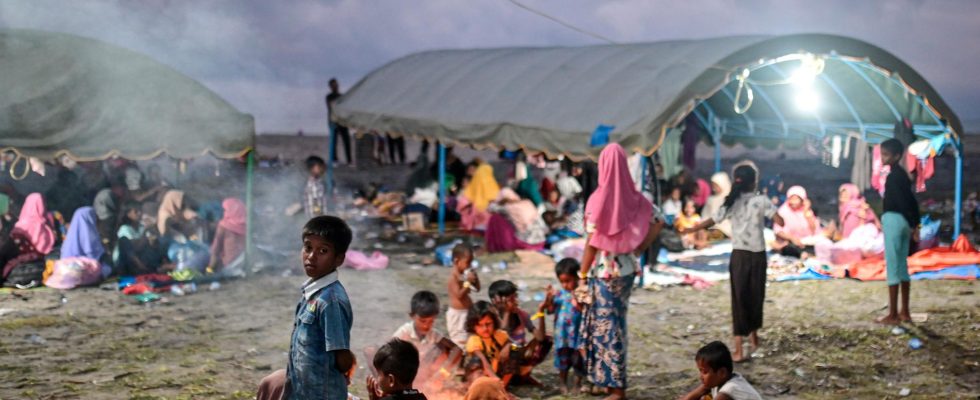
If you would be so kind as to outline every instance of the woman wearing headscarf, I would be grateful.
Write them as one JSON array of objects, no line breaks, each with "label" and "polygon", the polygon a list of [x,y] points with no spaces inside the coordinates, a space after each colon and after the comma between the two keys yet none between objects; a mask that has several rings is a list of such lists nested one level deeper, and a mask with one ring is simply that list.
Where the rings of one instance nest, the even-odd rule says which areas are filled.
[{"label": "woman wearing headscarf", "polygon": [[172,235],[175,230],[180,233],[185,234],[189,233],[194,227],[192,221],[196,216],[190,201],[186,197],[184,191],[170,190],[165,194],[158,211],[156,224],[158,231],[161,236]]},{"label": "woman wearing headscarf", "polygon": [[244,254],[246,238],[246,211],[245,204],[237,198],[227,198],[222,202],[223,214],[216,230],[214,240],[211,246],[211,259],[208,268],[209,272],[218,272],[233,273],[244,261]]},{"label": "woman wearing headscarf", "polygon": [[801,258],[806,254],[814,254],[812,248],[803,241],[820,233],[819,221],[811,209],[806,190],[800,186],[793,186],[787,190],[787,201],[778,209],[778,213],[784,222],[783,226],[774,226],[774,232],[776,236],[776,242],[773,247],[783,255]]},{"label": "woman wearing headscarf", "polygon": [[847,183],[840,186],[839,191],[839,222],[838,233],[841,239],[847,239],[857,227],[867,224],[874,224],[880,231],[881,225],[877,217],[865,200],[857,186],[851,183]]},{"label": "woman wearing headscarf", "polygon": [[495,178],[492,166],[488,164],[480,164],[475,170],[472,177],[457,199],[457,210],[460,215],[462,228],[469,231],[478,230],[484,230],[490,217],[488,210],[490,203],[499,196],[500,188]]},{"label": "woman wearing headscarf", "polygon": [[95,260],[100,260],[105,253],[105,249],[100,238],[97,227],[96,214],[92,207],[82,207],[75,211],[67,234],[64,242],[61,248],[61,258],[83,257]]},{"label": "woman wearing headscarf", "polygon": [[515,179],[517,182],[516,192],[520,197],[531,201],[535,207],[543,203],[542,194],[537,181],[533,177],[531,173],[531,169],[527,162],[520,161],[515,164]]},{"label": "woman wearing headscarf", "polygon": [[533,203],[529,200],[520,198],[511,188],[504,188],[490,209],[492,213],[488,221],[485,237],[487,250],[491,252],[499,252],[525,249],[534,250],[539,250],[543,249],[548,229]]},{"label": "woman wearing headscarf", "polygon": [[54,262],[51,275],[45,279],[45,285],[58,289],[71,289],[78,286],[91,285],[99,282],[111,273],[111,268],[103,261],[108,261],[108,257],[104,258],[106,252],[98,231],[96,214],[93,208],[86,206],[76,210],[72,218],[68,232],[61,247],[60,258]]},{"label": "woman wearing headscarf", "polygon": [[[711,180],[712,195],[706,201],[701,214],[707,216],[713,216],[721,208],[725,201],[725,199],[731,191],[731,181],[727,172],[718,172],[712,175]],[[732,234],[730,221],[725,220],[711,228],[723,233],[727,237],[731,237]]]},{"label": "woman wearing headscarf", "polygon": [[693,197],[693,200],[697,208],[702,208],[706,204],[708,197],[712,194],[711,187],[708,182],[703,179],[699,178],[696,181],[697,189]]},{"label": "woman wearing headscarf", "polygon": [[619,144],[613,143],[606,146],[600,154],[598,187],[588,200],[585,212],[587,240],[579,274],[581,291],[576,296],[581,298],[580,302],[587,305],[583,315],[581,345],[584,349],[587,370],[594,385],[608,389],[611,399],[624,399],[627,382],[627,308],[635,274],[640,266],[637,255],[647,248],[657,237],[664,224],[659,211],[636,189],[629,172],[626,153]]},{"label": "woman wearing headscarf", "polygon": [[11,240],[16,250],[16,256],[7,261],[3,270],[3,277],[6,278],[10,271],[19,265],[41,259],[52,251],[56,245],[57,237],[49,220],[42,195],[38,193],[31,193],[25,200],[18,219],[11,233]]}]

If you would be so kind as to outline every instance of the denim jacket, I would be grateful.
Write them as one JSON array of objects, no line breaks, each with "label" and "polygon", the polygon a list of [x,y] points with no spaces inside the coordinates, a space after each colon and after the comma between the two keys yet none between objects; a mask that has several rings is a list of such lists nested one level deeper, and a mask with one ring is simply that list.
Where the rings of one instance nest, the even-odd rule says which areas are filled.
[{"label": "denim jacket", "polygon": [[308,281],[304,288],[304,295],[296,309],[287,370],[287,376],[290,386],[289,399],[332,399],[343,400],[347,399],[347,384],[344,371],[337,370],[335,362],[335,350],[350,349],[350,333],[353,317],[349,299],[345,289],[334,272],[315,281]]}]

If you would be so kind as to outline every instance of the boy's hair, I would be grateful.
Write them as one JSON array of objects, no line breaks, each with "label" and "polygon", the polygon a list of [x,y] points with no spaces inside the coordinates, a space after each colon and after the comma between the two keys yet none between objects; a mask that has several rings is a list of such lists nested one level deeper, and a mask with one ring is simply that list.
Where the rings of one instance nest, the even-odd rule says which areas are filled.
[{"label": "boy's hair", "polygon": [[499,280],[494,282],[490,285],[488,290],[488,294],[491,299],[501,296],[505,297],[510,296],[517,293],[518,288],[513,282],[506,280]]},{"label": "boy's hair", "polygon": [[696,361],[702,361],[708,365],[713,370],[717,370],[721,368],[727,369],[729,373],[733,373],[733,362],[731,354],[729,350],[725,344],[719,341],[714,341],[699,349],[695,358]]},{"label": "boy's hair", "polygon": [[340,218],[333,216],[319,216],[311,219],[305,224],[302,234],[302,238],[304,239],[311,235],[320,237],[333,245],[336,252],[343,254],[347,251],[352,240],[352,232],[348,225]]},{"label": "boy's hair", "polygon": [[353,369],[356,364],[356,356],[350,350],[344,349],[340,349],[335,354],[335,366],[340,373],[347,375]]},{"label": "boy's hair", "polygon": [[306,162],[305,162],[307,170],[309,170],[318,165],[321,166],[325,167],[326,163],[324,159],[318,156],[309,156],[306,160]]},{"label": "boy's hair", "polygon": [[881,148],[895,155],[900,155],[905,151],[905,147],[902,142],[896,139],[889,139],[881,143]]},{"label": "boy's hair", "polygon": [[411,299],[411,314],[415,316],[424,317],[433,317],[438,315],[440,307],[438,297],[433,292],[424,290],[415,293]]},{"label": "boy's hair", "polygon": [[473,252],[472,247],[465,243],[459,243],[453,247],[452,254],[452,260],[460,259],[465,256],[472,256]]},{"label": "boy's hair", "polygon": [[564,258],[557,263],[555,267],[556,276],[567,275],[577,276],[580,269],[580,265],[577,259],[573,258]]},{"label": "boy's hair", "polygon": [[373,365],[380,373],[393,375],[395,379],[400,385],[411,386],[416,376],[420,363],[418,351],[414,345],[409,342],[394,338],[385,344],[378,350],[373,359]]},{"label": "boy's hair", "polygon": [[474,303],[468,311],[465,326],[468,333],[475,333],[475,327],[480,320],[486,316],[491,316],[494,322],[494,329],[495,331],[499,329],[501,324],[496,311],[492,304],[486,301],[481,300]]}]

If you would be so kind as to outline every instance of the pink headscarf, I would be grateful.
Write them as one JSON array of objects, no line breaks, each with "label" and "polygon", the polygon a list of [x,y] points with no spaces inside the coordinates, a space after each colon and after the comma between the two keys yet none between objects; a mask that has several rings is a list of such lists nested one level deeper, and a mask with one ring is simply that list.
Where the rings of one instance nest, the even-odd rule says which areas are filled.
[{"label": "pink headscarf", "polygon": [[633,252],[644,240],[649,230],[652,208],[652,204],[637,191],[631,177],[625,152],[619,144],[611,143],[604,148],[600,154],[598,166],[599,173],[597,190],[588,198],[585,214],[588,224],[594,225],[594,232],[590,232],[589,244],[599,249],[613,253],[620,254]]},{"label": "pink headscarf", "polygon": [[55,243],[55,234],[49,224],[46,214],[47,214],[42,195],[38,193],[31,193],[26,199],[12,233],[20,233],[26,236],[36,251],[42,254],[47,254],[51,252]]},{"label": "pink headscarf", "polygon": [[774,230],[777,233],[784,233],[796,239],[800,239],[814,235],[816,232],[811,229],[806,217],[804,209],[796,210],[790,207],[788,199],[794,196],[798,197],[802,200],[807,200],[807,194],[805,189],[800,186],[792,186],[787,191],[787,201],[779,208],[778,213],[784,220],[784,226],[775,225]]},{"label": "pink headscarf", "polygon": [[[839,191],[847,193],[847,200],[839,203],[839,216],[841,233],[844,238],[848,237],[854,229],[864,224],[877,222],[877,217],[867,204],[865,200],[861,195],[860,191],[855,184],[847,183],[840,186]],[[865,214],[864,218],[859,217],[861,210],[865,210]]]},{"label": "pink headscarf", "polygon": [[237,198],[227,198],[222,202],[223,212],[222,218],[219,222],[217,226],[222,227],[231,232],[241,235],[246,235],[246,211],[245,204]]},{"label": "pink headscarf", "polygon": [[709,183],[703,179],[699,179],[696,180],[698,188],[698,191],[693,198],[694,202],[697,207],[703,207],[711,194],[712,189]]}]

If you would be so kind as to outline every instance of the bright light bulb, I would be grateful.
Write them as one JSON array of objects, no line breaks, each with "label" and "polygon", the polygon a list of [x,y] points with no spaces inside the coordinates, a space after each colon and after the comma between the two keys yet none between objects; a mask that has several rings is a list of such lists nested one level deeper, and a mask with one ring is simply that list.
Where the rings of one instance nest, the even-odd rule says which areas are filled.
[{"label": "bright light bulb", "polygon": [[820,102],[820,98],[817,92],[811,87],[801,88],[797,91],[795,99],[795,105],[800,111],[807,112],[814,112],[818,109]]}]

